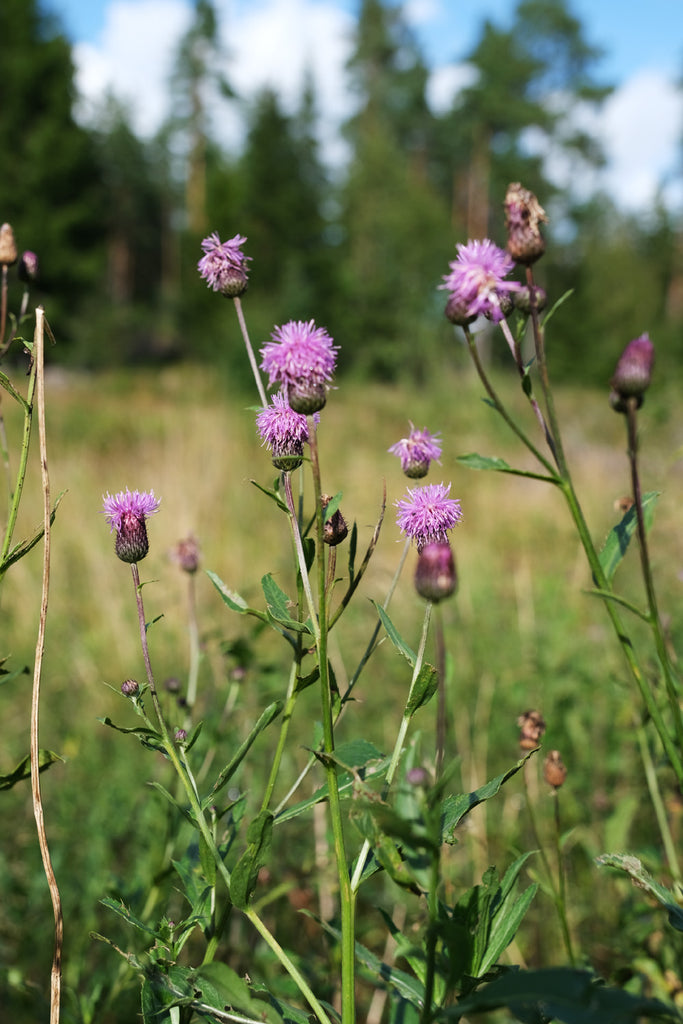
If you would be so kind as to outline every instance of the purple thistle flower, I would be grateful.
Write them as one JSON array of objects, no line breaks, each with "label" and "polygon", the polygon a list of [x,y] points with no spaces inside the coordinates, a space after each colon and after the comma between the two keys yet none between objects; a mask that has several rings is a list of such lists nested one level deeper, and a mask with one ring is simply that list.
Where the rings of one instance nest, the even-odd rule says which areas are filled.
[{"label": "purple thistle flower", "polygon": [[137,562],[147,555],[149,548],[145,519],[159,510],[160,500],[156,499],[153,492],[131,491],[127,489],[112,496],[108,493],[103,498],[103,511],[112,531],[116,533],[115,552],[121,560],[130,563]]},{"label": "purple thistle flower", "polygon": [[408,489],[408,496],[394,503],[398,509],[397,524],[406,537],[415,540],[419,554],[427,544],[447,542],[447,532],[463,519],[459,500],[448,497],[451,485],[441,483]]},{"label": "purple thistle flower", "polygon": [[247,262],[253,258],[244,255],[240,247],[248,240],[239,234],[221,244],[218,233],[214,232],[201,242],[204,255],[197,264],[200,275],[211,289],[228,297],[238,297],[247,289]]},{"label": "purple thistle flower", "polygon": [[308,441],[309,435],[307,417],[291,409],[284,395],[280,392],[273,396],[272,404],[261,410],[256,419],[256,426],[264,444],[271,448],[273,465],[277,468],[286,471],[298,468],[302,461],[304,442]]},{"label": "purple thistle flower", "polygon": [[421,478],[427,474],[431,461],[439,461],[441,453],[441,443],[439,438],[425,429],[417,431],[411,421],[410,425],[411,429],[408,437],[402,439],[388,449],[389,453],[393,454],[400,458],[403,473],[410,478]]},{"label": "purple thistle flower", "polygon": [[457,311],[460,317],[456,322],[465,323],[482,313],[496,323],[502,320],[505,315],[500,305],[520,286],[516,283],[503,280],[515,266],[511,256],[488,239],[457,245],[458,255],[455,261],[450,262],[451,272],[443,277],[444,283],[438,287],[450,292],[448,308]]},{"label": "purple thistle flower", "polygon": [[291,321],[275,328],[271,335],[273,341],[265,344],[261,350],[262,359],[261,367],[269,376],[269,387],[276,383],[282,384],[289,406],[297,412],[307,414],[317,411],[324,406],[326,399],[326,390],[335,368],[337,347],[325,329],[316,326],[314,321]]}]

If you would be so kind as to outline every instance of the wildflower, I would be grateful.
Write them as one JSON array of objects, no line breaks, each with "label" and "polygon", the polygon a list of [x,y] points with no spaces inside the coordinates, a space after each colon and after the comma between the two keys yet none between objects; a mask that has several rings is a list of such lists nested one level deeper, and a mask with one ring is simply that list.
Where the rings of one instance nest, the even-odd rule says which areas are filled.
[{"label": "wildflower", "polygon": [[124,696],[132,697],[137,695],[140,689],[139,684],[135,679],[126,679],[121,685],[121,691]]},{"label": "wildflower", "polygon": [[316,326],[314,320],[308,322],[292,321],[275,328],[271,336],[274,340],[266,344],[261,350],[262,359],[261,367],[269,376],[269,387],[276,383],[281,384],[290,407],[296,412],[310,414],[322,408],[326,400],[326,391],[335,368],[337,347],[325,329]]},{"label": "wildflower", "polygon": [[530,265],[542,256],[545,250],[545,241],[540,232],[540,223],[548,221],[547,215],[534,194],[517,182],[509,185],[504,203],[506,225],[508,232],[508,240],[507,249],[517,264]]},{"label": "wildflower", "polygon": [[192,574],[196,572],[199,566],[200,554],[199,544],[194,536],[191,535],[186,538],[179,541],[177,543],[170,553],[171,560],[178,564],[182,571]]},{"label": "wildflower", "polygon": [[511,293],[518,289],[519,284],[503,280],[513,269],[514,264],[511,256],[488,239],[457,245],[458,257],[449,264],[451,272],[443,277],[444,283],[438,287],[450,291],[449,301],[446,308],[446,315],[454,322],[464,324],[482,313],[493,321],[498,322],[504,318],[505,312],[503,306]]},{"label": "wildflower", "polygon": [[527,750],[535,749],[540,743],[542,737],[546,729],[546,724],[541,713],[536,710],[528,710],[519,716],[517,724],[520,729],[520,736],[519,743],[521,748]]},{"label": "wildflower", "polygon": [[[331,546],[335,546],[341,543],[348,536],[348,527],[341,511],[337,508],[330,517],[325,520],[323,532],[323,542]],[[331,496],[322,493],[321,498],[321,503],[323,511],[331,501]]]},{"label": "wildflower", "polygon": [[555,749],[549,752],[544,761],[543,770],[545,781],[556,790],[560,788],[566,780],[567,774],[567,769],[561,758],[560,752]]},{"label": "wildflower", "polygon": [[19,279],[25,283],[35,282],[38,277],[38,258],[34,252],[27,250],[22,253],[19,263],[17,271]]},{"label": "wildflower", "polygon": [[427,474],[431,461],[438,461],[441,454],[441,443],[438,437],[425,429],[417,431],[410,422],[411,431],[408,437],[402,439],[388,449],[389,453],[393,454],[400,458],[403,473],[410,478],[421,478]]},{"label": "wildflower", "polygon": [[420,596],[434,603],[454,594],[457,584],[457,576],[454,559],[448,540],[427,544],[420,552],[417,563],[414,581],[416,590]]},{"label": "wildflower", "polygon": [[239,234],[221,244],[218,233],[214,232],[201,242],[204,255],[198,262],[198,268],[200,275],[213,290],[229,297],[239,297],[247,290],[247,262],[253,258],[244,255],[241,247],[247,239]]},{"label": "wildflower", "polygon": [[181,744],[185,742],[187,738],[187,731],[183,728],[178,728],[174,734],[174,738],[177,743]]},{"label": "wildflower", "polygon": [[4,223],[0,228],[0,265],[9,266],[14,264],[18,258],[18,254],[13,229],[9,223]]},{"label": "wildflower", "polygon": [[398,509],[397,524],[403,533],[410,539],[414,539],[419,553],[429,544],[447,542],[447,532],[462,520],[460,501],[449,497],[451,485],[440,483],[409,489],[407,497],[395,503]]},{"label": "wildflower", "polygon": [[269,446],[272,452],[273,465],[279,470],[290,471],[299,467],[303,460],[304,443],[308,440],[309,435],[307,418],[291,409],[285,397],[281,392],[273,396],[272,404],[265,408],[257,415],[256,424],[263,443]]},{"label": "wildflower", "polygon": [[626,403],[629,398],[635,398],[637,409],[642,405],[644,394],[650,383],[654,358],[654,346],[646,332],[627,345],[618,361],[614,374],[610,382],[612,390],[610,402],[616,411],[625,412],[627,407]]},{"label": "wildflower", "polygon": [[158,511],[160,503],[155,497],[153,492],[132,492],[128,489],[113,496],[109,494],[103,497],[103,511],[112,531],[116,531],[115,552],[121,560],[130,563],[137,562],[147,555],[149,548],[146,526],[146,518]]}]

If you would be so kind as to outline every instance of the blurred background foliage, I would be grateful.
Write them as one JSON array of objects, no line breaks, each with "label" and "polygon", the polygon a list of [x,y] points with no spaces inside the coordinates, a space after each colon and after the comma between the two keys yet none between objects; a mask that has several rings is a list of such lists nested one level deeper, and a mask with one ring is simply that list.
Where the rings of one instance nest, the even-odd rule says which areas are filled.
[{"label": "blurred background foliage", "polygon": [[[433,325],[439,285],[457,241],[488,235],[503,243],[502,198],[509,181],[520,180],[537,194],[551,216],[549,250],[538,276],[554,295],[574,287],[577,301],[556,316],[554,373],[570,381],[603,381],[626,340],[648,329],[656,339],[659,359],[672,366],[681,354],[683,245],[680,220],[660,203],[636,218],[617,210],[607,195],[589,194],[584,186],[603,159],[599,138],[568,129],[567,110],[577,104],[600,105],[611,91],[599,76],[600,57],[565,0],[520,0],[509,30],[483,18],[478,41],[466,58],[473,74],[448,111],[436,116],[426,101],[428,69],[399,9],[377,0],[362,1],[347,75],[357,111],[343,128],[347,159],[330,169],[318,143],[318,108],[312,79],[306,83],[295,115],[286,114],[278,94],[267,90],[248,103],[230,85],[230,56],[221,52],[216,14],[210,0],[196,0],[194,22],[179,44],[169,85],[173,114],[151,140],[135,137],[127,110],[111,98],[85,127],[74,119],[74,78],[69,43],[36,0],[3,0],[0,17],[0,219],[12,223],[20,247],[39,253],[42,298],[62,343],[54,358],[83,368],[190,359],[226,362],[231,373],[244,375],[243,361],[215,342],[223,310],[195,280],[201,238],[217,229],[222,239],[243,233],[255,267],[248,299],[255,337],[262,340],[278,321],[315,317],[342,344],[342,370],[386,380],[405,375],[423,380],[439,360]],[[226,152],[213,136],[212,126],[227,110],[243,119],[246,137],[241,151]],[[546,177],[543,156],[560,154],[580,187],[562,191]]]}]

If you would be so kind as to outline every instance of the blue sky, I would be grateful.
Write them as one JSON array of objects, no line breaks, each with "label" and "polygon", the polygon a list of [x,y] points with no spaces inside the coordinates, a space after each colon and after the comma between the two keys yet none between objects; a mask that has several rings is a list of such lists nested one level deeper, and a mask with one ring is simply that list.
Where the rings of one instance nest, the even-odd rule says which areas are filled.
[{"label": "blue sky", "polygon": [[[642,0],[638,4],[627,0],[571,0],[571,9],[584,25],[589,40],[607,51],[603,65],[608,78],[621,81],[639,67],[660,67],[683,76],[683,0]],[[504,27],[510,23],[517,0],[418,0],[405,6],[417,12],[415,19],[422,43],[430,59],[439,62],[460,58],[475,41],[483,18],[488,18]],[[101,35],[112,0],[44,0],[46,7],[59,15],[70,38],[75,42],[94,42]],[[262,5],[260,0],[234,0],[226,6],[237,18],[250,7]],[[351,13],[358,10],[358,0],[338,0],[337,6]],[[130,0],[139,5],[142,0]]]},{"label": "blue sky", "polygon": [[[604,58],[595,70],[601,80],[618,88],[592,128],[602,138],[609,157],[609,168],[600,184],[608,188],[621,205],[635,209],[647,206],[660,186],[669,204],[683,207],[683,185],[680,155],[683,136],[683,97],[675,85],[683,76],[683,0],[570,0],[569,7],[583,24],[588,42],[604,49]],[[359,0],[214,0],[230,60],[225,72],[233,85],[246,99],[265,84],[277,87],[285,103],[296,104],[305,71],[312,71],[318,90],[324,146],[332,162],[341,158],[337,126],[350,113],[351,99],[345,86],[343,70]],[[174,46],[190,22],[191,0],[42,0],[60,19],[73,44],[83,117],[92,116],[98,100],[108,88],[129,104],[134,123],[141,134],[151,134],[168,112],[167,80]],[[464,79],[463,58],[477,41],[484,17],[505,28],[510,23],[517,0],[403,0],[404,14],[416,33],[432,73],[429,96],[434,106],[447,102]],[[239,145],[240,117],[229,112],[221,117],[220,129],[227,145]]]}]

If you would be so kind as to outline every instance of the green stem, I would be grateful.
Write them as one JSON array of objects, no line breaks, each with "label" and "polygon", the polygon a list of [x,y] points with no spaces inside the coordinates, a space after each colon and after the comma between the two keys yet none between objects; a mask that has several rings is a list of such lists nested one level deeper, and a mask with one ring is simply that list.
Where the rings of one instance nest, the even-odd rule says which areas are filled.
[{"label": "green stem", "polygon": [[475,340],[468,328],[463,327],[465,334],[470,354],[479,377],[493,405],[510,429],[544,467],[551,476],[554,482],[557,482],[555,470],[551,463],[547,460],[510,416],[490,382],[480,360]]},{"label": "green stem", "polygon": [[[353,1024],[355,1017],[355,906],[347,864],[336,764],[331,755],[324,759],[328,788],[330,813],[340,893],[341,925],[342,987],[342,1024]],[[334,754],[334,727],[331,697],[327,645],[328,631],[326,591],[326,576],[322,492],[316,426],[313,418],[309,416],[309,443],[313,476],[316,517],[316,548],[318,576],[318,629],[316,639],[320,680],[323,732],[323,747],[326,755]]]},{"label": "green stem", "polygon": [[676,848],[670,829],[665,807],[662,798],[656,772],[645,729],[641,725],[637,725],[637,737],[649,792],[657,820],[671,874],[675,881],[681,882],[681,875]]},{"label": "green stem", "polygon": [[633,497],[636,509],[638,537],[642,575],[646,591],[649,611],[649,622],[653,635],[657,653],[664,677],[679,748],[683,750],[683,720],[677,687],[663,633],[649,555],[642,503],[642,497],[638,464],[637,418],[637,398],[628,398],[627,403],[627,414],[628,454],[631,476]]},{"label": "green stem", "polygon": [[276,782],[285,746],[290,723],[297,698],[297,694],[295,689],[299,665],[298,661],[294,661],[291,667],[281,725],[278,741],[267,783],[261,805],[261,811],[266,810],[270,803]]},{"label": "green stem", "polygon": [[555,831],[558,860],[558,869],[559,889],[555,883],[552,869],[538,830],[534,808],[529,789],[529,773],[532,769],[529,760],[524,764],[524,787],[525,801],[534,840],[542,861],[547,882],[551,890],[553,902],[557,912],[566,952],[572,966],[576,963],[572,945],[566,911],[566,904],[564,898],[564,878],[561,863],[561,853],[559,845],[558,820],[556,816],[556,827]]},{"label": "green stem", "polygon": [[269,404],[260,375],[256,361],[255,355],[250,341],[246,323],[243,313],[240,298],[235,296],[233,300],[240,328],[247,352],[248,357],[258,392],[261,403],[264,408]]},{"label": "green stem", "polygon": [[576,966],[576,960],[573,948],[567,913],[566,892],[566,883],[561,844],[561,830],[559,800],[559,791],[555,788],[552,795],[554,802],[554,837],[557,863],[558,879],[557,899],[558,903],[558,912],[562,928],[565,945],[571,966]]},{"label": "green stem", "polygon": [[31,362],[27,396],[25,400],[18,396],[24,410],[24,421],[21,454],[14,488],[10,495],[10,505],[8,521],[2,548],[0,552],[0,566],[4,563],[10,550],[26,475],[31,434],[33,406],[37,374],[35,357]]},{"label": "green stem", "polygon": [[305,979],[298,970],[285,951],[279,944],[252,907],[248,907],[244,912],[245,914],[291,976],[308,1002],[321,1024],[330,1024],[330,1019],[320,1003],[313,993]]},{"label": "green stem", "polygon": [[440,874],[440,848],[436,847],[432,854],[430,889],[427,897],[428,909],[428,925],[426,939],[426,967],[424,989],[424,1002],[420,1018],[420,1024],[428,1024],[432,1016],[432,1006],[434,990],[438,916],[438,903],[437,890]]},{"label": "green stem", "polygon": [[[386,799],[394,779],[400,760],[407,732],[412,716],[408,711],[415,686],[422,667],[433,604],[427,601],[421,637],[413,671],[409,692],[399,730],[385,778],[382,794],[382,800]],[[351,881],[351,888],[354,894],[358,891],[370,847],[369,841],[365,840],[357,860]]]}]

